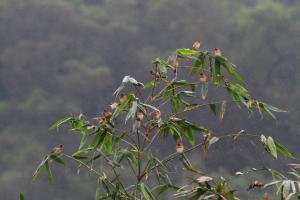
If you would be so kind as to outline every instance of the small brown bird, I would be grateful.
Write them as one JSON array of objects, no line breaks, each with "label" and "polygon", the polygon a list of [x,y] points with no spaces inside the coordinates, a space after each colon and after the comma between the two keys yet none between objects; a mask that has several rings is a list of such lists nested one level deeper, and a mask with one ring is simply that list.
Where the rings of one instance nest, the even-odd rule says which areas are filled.
[{"label": "small brown bird", "polygon": [[114,102],[114,103],[110,105],[111,109],[113,110],[117,109],[120,105],[120,103],[116,102]]},{"label": "small brown bird", "polygon": [[220,48],[215,48],[214,55],[217,56],[222,56],[222,52],[221,52]]},{"label": "small brown bird", "polygon": [[204,142],[208,141],[211,137],[211,133],[208,131],[207,131],[203,133],[203,138]]},{"label": "small brown bird", "polygon": [[160,73],[158,72],[156,72],[152,70],[150,72],[151,76],[155,77],[156,78],[160,78]]},{"label": "small brown bird", "polygon": [[184,152],[184,145],[181,143],[177,143],[176,146],[176,152],[181,154],[182,153]]},{"label": "small brown bird", "polygon": [[98,125],[100,128],[101,128],[106,125],[107,121],[105,117],[103,117],[99,120]]},{"label": "small brown bird", "polygon": [[122,93],[121,95],[120,93],[119,100],[121,103],[125,101],[127,97],[127,96]]},{"label": "small brown bird", "polygon": [[139,110],[136,114],[136,118],[137,120],[142,121],[144,118],[144,113],[140,111]]},{"label": "small brown bird", "polygon": [[153,113],[153,114],[156,119],[160,119],[161,115],[161,114],[160,110],[155,110]]},{"label": "small brown bird", "polygon": [[192,46],[194,50],[198,50],[199,49],[201,45],[200,41],[196,41],[192,44],[194,45]]},{"label": "small brown bird", "polygon": [[59,144],[59,145],[53,148],[51,152],[52,153],[56,155],[58,155],[62,153],[63,149],[63,145],[61,144]]},{"label": "small brown bird", "polygon": [[252,100],[248,100],[246,104],[247,108],[250,109],[252,108],[253,102]]},{"label": "small brown bird", "polygon": [[104,110],[103,114],[105,118],[109,118],[108,119],[112,116],[112,113],[110,111]]},{"label": "small brown bird", "polygon": [[202,82],[206,82],[207,78],[207,77],[204,73],[200,73],[199,76],[199,81]]},{"label": "small brown bird", "polygon": [[264,183],[258,180],[256,180],[251,184],[250,185],[248,189],[249,190],[255,188],[262,188],[264,185]]}]

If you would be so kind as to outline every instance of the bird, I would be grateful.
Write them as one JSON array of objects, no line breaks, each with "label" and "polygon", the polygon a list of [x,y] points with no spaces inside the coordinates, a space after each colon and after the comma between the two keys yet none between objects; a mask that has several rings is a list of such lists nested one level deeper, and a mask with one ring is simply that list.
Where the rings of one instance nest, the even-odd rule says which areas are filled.
[{"label": "bird", "polygon": [[58,155],[62,153],[63,149],[63,145],[61,144],[59,144],[59,145],[53,148],[51,152],[52,153],[56,155]]},{"label": "bird", "polygon": [[250,185],[248,188],[248,190],[255,188],[260,188],[264,187],[264,183],[258,180],[256,180],[251,184]]},{"label": "bird", "polygon": [[207,77],[204,73],[200,73],[199,76],[199,81],[202,82],[206,82],[207,78]]},{"label": "bird", "polygon": [[122,93],[121,95],[120,93],[119,100],[121,103],[125,101],[127,97],[126,95]]},{"label": "bird", "polygon": [[177,143],[176,145],[176,149],[177,153],[181,153],[180,154],[184,152],[184,145],[181,143]]},{"label": "bird", "polygon": [[104,110],[103,114],[105,118],[111,118],[112,114],[110,111]]},{"label": "bird", "polygon": [[222,52],[221,52],[220,48],[215,48],[214,55],[217,56],[222,56]]},{"label": "bird", "polygon": [[200,41],[195,41],[192,46],[194,50],[195,50],[199,49],[201,45]]}]

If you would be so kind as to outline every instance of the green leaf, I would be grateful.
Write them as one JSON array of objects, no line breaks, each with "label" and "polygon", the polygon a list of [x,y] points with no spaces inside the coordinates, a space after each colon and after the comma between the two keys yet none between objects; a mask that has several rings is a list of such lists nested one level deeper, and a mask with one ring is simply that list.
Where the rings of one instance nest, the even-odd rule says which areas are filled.
[{"label": "green leaf", "polygon": [[169,68],[169,64],[165,61],[159,58],[156,58],[153,63],[157,65],[158,68],[161,73],[167,73],[167,69]]},{"label": "green leaf", "polygon": [[137,104],[138,106],[137,101],[133,101],[132,104],[132,105],[129,111],[128,112],[127,117],[126,115],[125,124],[126,122],[129,118],[135,119],[135,115],[137,110]]},{"label": "green leaf", "polygon": [[192,76],[193,75],[198,72],[202,70],[203,70],[205,59],[205,55],[204,53],[200,53],[200,54],[192,67],[191,72]]},{"label": "green leaf", "polygon": [[202,84],[201,91],[201,95],[203,100],[205,100],[206,97],[208,92],[208,82],[204,82],[206,83]]},{"label": "green leaf", "polygon": [[215,64],[213,70],[213,78],[216,85],[219,86],[221,82],[221,63],[217,60],[215,60]]},{"label": "green leaf", "polygon": [[145,188],[145,187],[144,183],[141,183],[140,185],[141,191],[143,195],[146,200],[151,200],[149,195]]},{"label": "green leaf", "polygon": [[63,160],[59,157],[55,155],[51,155],[50,158],[56,162],[63,165],[65,164]]},{"label": "green leaf", "polygon": [[147,107],[153,110],[159,110],[157,108],[149,104],[141,103],[139,104],[145,107]]},{"label": "green leaf", "polygon": [[78,150],[84,149],[83,148],[87,141],[88,135],[88,131],[84,129],[81,131],[82,135],[79,146]]},{"label": "green leaf", "polygon": [[146,83],[143,88],[145,89],[152,88],[154,87],[155,83],[155,81],[151,81],[147,83]]},{"label": "green leaf", "polygon": [[53,178],[53,177],[50,166],[49,165],[49,161],[47,160],[45,164],[45,168],[47,173],[47,175],[49,182],[52,182]]},{"label": "green leaf", "polygon": [[186,135],[189,142],[193,147],[195,144],[195,138],[193,133],[193,129],[189,126],[185,126],[185,129],[187,134]]},{"label": "green leaf", "polygon": [[227,102],[226,101],[222,101],[221,106],[221,110],[219,114],[220,121],[221,120],[223,120],[225,111],[226,109]]},{"label": "green leaf", "polygon": [[182,49],[177,49],[177,53],[180,55],[184,55],[182,56],[187,55],[194,55],[199,53],[200,52],[195,50],[184,48],[180,48]]},{"label": "green leaf", "polygon": [[163,185],[159,187],[157,192],[157,196],[159,196],[165,192],[169,189],[169,184],[164,184],[166,185]]},{"label": "green leaf", "polygon": [[20,193],[19,196],[19,200],[25,200],[24,194],[22,193]]},{"label": "green leaf", "polygon": [[46,162],[48,161],[49,157],[50,156],[44,156],[42,161],[38,166],[35,171],[32,177],[32,179],[34,182],[40,173],[40,170],[44,167]]},{"label": "green leaf", "polygon": [[217,114],[216,109],[216,105],[214,104],[209,104],[211,111],[216,115]]},{"label": "green leaf", "polygon": [[126,99],[125,99],[115,111],[113,114],[112,118],[116,118],[121,112],[122,111],[132,102],[135,98],[133,94],[129,94],[131,95],[128,95]]},{"label": "green leaf", "polygon": [[294,155],[287,149],[283,146],[280,144],[276,142],[275,143],[276,149],[279,151],[285,156],[289,158],[295,159]]},{"label": "green leaf", "polygon": [[277,152],[275,143],[272,137],[269,136],[267,139],[267,146],[270,152],[270,153],[273,157],[277,159]]},{"label": "green leaf", "polygon": [[104,138],[103,145],[104,149],[108,154],[112,154],[113,150],[112,137],[112,135],[106,135],[105,140]]},{"label": "green leaf", "polygon": [[72,119],[74,118],[72,117],[65,117],[55,122],[54,124],[50,126],[49,130],[57,129],[58,128],[63,124],[71,120]]},{"label": "green leaf", "polygon": [[174,95],[176,96],[172,96],[170,100],[172,107],[173,111],[177,112],[180,111],[183,105],[183,103],[179,95]]},{"label": "green leaf", "polygon": [[218,56],[217,58],[216,56],[216,60],[221,63],[229,74],[235,79],[242,83],[246,83],[245,82],[241,77],[228,62],[226,58]]}]

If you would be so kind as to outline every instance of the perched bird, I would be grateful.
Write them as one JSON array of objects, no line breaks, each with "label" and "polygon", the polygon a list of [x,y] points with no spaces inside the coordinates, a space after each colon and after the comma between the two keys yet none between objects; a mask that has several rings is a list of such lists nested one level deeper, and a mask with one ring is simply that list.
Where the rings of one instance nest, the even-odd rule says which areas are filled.
[{"label": "perched bird", "polygon": [[138,111],[136,114],[136,118],[138,121],[142,121],[144,118],[144,113],[142,111]]},{"label": "perched bird", "polygon": [[113,110],[117,109],[120,105],[120,103],[116,102],[114,102],[114,103],[110,105],[110,108]]},{"label": "perched bird", "polygon": [[99,120],[98,124],[100,128],[101,128],[106,125],[107,121],[105,117],[103,117]]},{"label": "perched bird", "polygon": [[121,95],[120,93],[119,100],[121,103],[125,101],[127,97],[127,96],[122,93]]},{"label": "perched bird", "polygon": [[155,110],[153,113],[153,114],[156,119],[160,119],[161,115],[161,114],[160,110]]},{"label": "perched bird", "polygon": [[59,145],[53,148],[51,152],[52,153],[56,155],[58,155],[62,153],[63,149],[63,145],[61,144],[59,144]]},{"label": "perched bird", "polygon": [[220,48],[215,48],[214,55],[217,56],[222,56],[222,52],[221,52]]},{"label": "perched bird", "polygon": [[264,183],[258,180],[256,180],[251,184],[250,185],[248,189],[249,190],[255,188],[262,188],[264,185]]},{"label": "perched bird", "polygon": [[184,152],[184,145],[181,143],[177,143],[176,146],[176,152],[181,154],[182,153]]},{"label": "perched bird", "polygon": [[202,82],[206,82],[207,78],[207,77],[204,73],[200,73],[199,76],[199,81]]},{"label": "perched bird", "polygon": [[203,133],[203,138],[204,142],[208,141],[211,137],[211,133],[208,131],[207,131]]},{"label": "perched bird", "polygon": [[194,45],[192,46],[194,50],[195,50],[199,49],[201,45],[200,41],[196,41],[192,44]]},{"label": "perched bird", "polygon": [[110,111],[104,110],[103,114],[105,118],[109,118],[113,115],[112,114]]}]

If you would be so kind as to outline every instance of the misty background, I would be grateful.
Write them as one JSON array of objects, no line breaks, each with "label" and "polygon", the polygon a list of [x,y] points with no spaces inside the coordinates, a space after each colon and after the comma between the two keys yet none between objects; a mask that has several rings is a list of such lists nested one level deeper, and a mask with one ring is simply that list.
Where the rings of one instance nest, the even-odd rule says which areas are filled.
[{"label": "misty background", "polygon": [[[246,112],[230,107],[222,123],[213,123],[211,114],[195,116],[200,118],[204,125],[216,127],[217,132],[246,130],[272,136],[299,157],[300,153],[299,139],[300,91],[299,79],[300,65],[300,2],[296,0],[165,0],[158,1],[123,0],[0,0],[0,190],[0,199],[7,200],[17,199],[18,193],[23,192],[26,198],[32,200],[42,199],[46,200],[93,199],[95,194],[95,178],[88,174],[77,175],[77,169],[71,165],[55,168],[54,183],[49,184],[46,177],[42,175],[35,183],[31,183],[32,173],[44,154],[48,153],[56,144],[63,143],[67,152],[76,148],[76,143],[79,139],[77,135],[73,135],[64,130],[51,132],[47,129],[52,123],[66,115],[84,113],[90,118],[99,115],[105,106],[111,103],[113,91],[118,87],[124,75],[130,75],[143,82],[150,80],[149,72],[152,66],[151,61],[157,57],[165,57],[178,48],[190,48],[195,40],[200,40],[202,44],[201,49],[212,50],[216,47],[221,48],[224,55],[238,66],[238,71],[248,83],[248,88],[255,98],[279,107],[290,112],[278,114],[278,120],[267,119],[261,120],[257,115],[249,119]],[[212,148],[207,161],[203,160],[201,152],[192,156],[195,163],[202,171],[221,174],[225,177],[243,169],[268,165],[278,169],[286,169],[286,163],[296,162],[281,158],[276,163],[266,155],[260,155],[262,147],[242,141],[235,146],[231,143],[217,144]],[[171,144],[160,148],[175,149]]]}]

